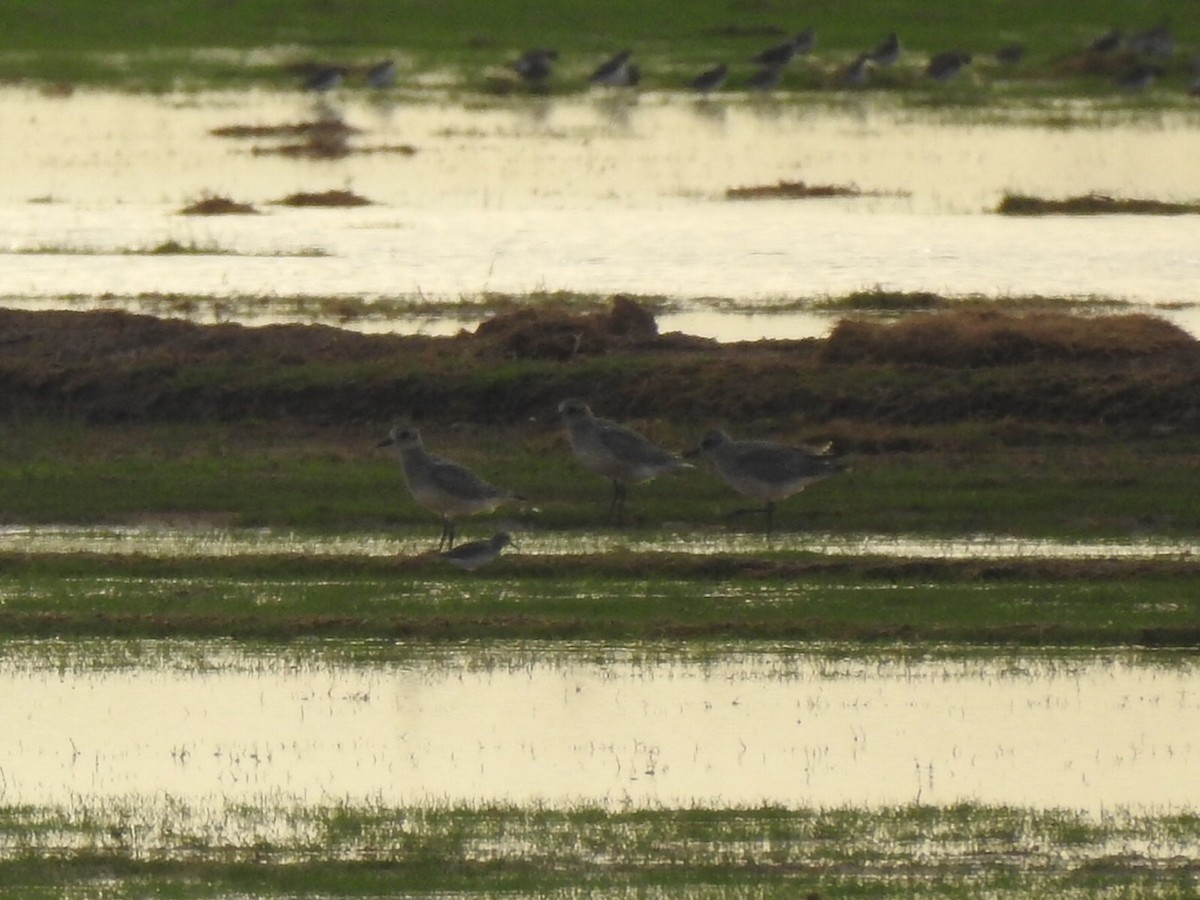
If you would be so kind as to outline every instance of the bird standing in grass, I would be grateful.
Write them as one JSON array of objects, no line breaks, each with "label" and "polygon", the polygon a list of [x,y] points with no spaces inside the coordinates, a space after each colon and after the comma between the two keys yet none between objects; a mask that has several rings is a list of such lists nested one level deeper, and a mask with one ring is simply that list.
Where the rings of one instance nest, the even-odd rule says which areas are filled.
[{"label": "bird standing in grass", "polygon": [[606,521],[621,524],[628,485],[653,479],[659,475],[691,467],[687,463],[652,442],[634,430],[607,419],[595,416],[588,405],[579,400],[569,399],[560,403],[559,408],[573,452],[586,468],[612,481],[613,492]]},{"label": "bird standing in grass", "polygon": [[379,89],[391,87],[395,82],[397,74],[397,67],[394,60],[387,59],[373,65],[366,71],[366,80],[369,86]]},{"label": "bird standing in grass", "polygon": [[728,66],[724,63],[703,71],[689,82],[692,89],[702,93],[707,93],[718,90],[725,85],[728,75]]},{"label": "bird standing in grass", "polygon": [[455,520],[460,516],[491,511],[503,503],[517,498],[512,491],[497,487],[480,478],[464,466],[427,452],[424,448],[418,428],[395,425],[387,438],[378,445],[398,447],[403,473],[410,493],[417,503],[439,515],[443,524],[438,550],[444,546],[453,549],[456,532]]},{"label": "bird standing in grass", "polygon": [[734,490],[751,499],[764,502],[765,507],[736,510],[732,515],[762,511],[766,513],[767,536],[772,533],[774,508],[777,502],[801,491],[811,483],[825,478],[843,469],[843,464],[833,456],[777,443],[762,441],[735,441],[719,430],[712,430],[705,434],[698,447],[686,455],[707,457],[717,472]]},{"label": "bird standing in grass", "polygon": [[945,51],[932,57],[926,67],[925,72],[926,76],[932,80],[940,82],[949,81],[961,73],[972,61],[972,56],[968,53],[961,51]]},{"label": "bird standing in grass", "polygon": [[901,45],[896,32],[891,32],[868,56],[877,65],[885,67],[891,66],[897,63],[901,54]]},{"label": "bird standing in grass", "polygon": [[594,70],[588,79],[590,84],[623,87],[636,85],[640,79],[640,70],[631,62],[632,50],[625,49],[608,59]]},{"label": "bird standing in grass", "polygon": [[795,56],[802,55],[812,52],[816,44],[815,28],[809,27],[795,35],[789,40],[769,48],[754,56],[750,61],[765,67],[776,67],[788,64]]},{"label": "bird standing in grass", "polygon": [[527,84],[533,87],[542,87],[553,73],[553,65],[558,57],[557,50],[549,48],[533,48],[525,52],[515,61],[511,65],[514,72]]}]

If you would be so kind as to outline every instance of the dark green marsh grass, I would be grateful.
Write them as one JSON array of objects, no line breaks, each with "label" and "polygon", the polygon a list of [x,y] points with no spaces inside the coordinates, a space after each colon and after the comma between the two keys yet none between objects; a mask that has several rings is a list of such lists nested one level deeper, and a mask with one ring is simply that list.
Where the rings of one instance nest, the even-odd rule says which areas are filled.
[{"label": "dark green marsh grass", "polygon": [[[872,5],[870,14],[839,4],[736,4],[707,0],[682,6],[610,0],[582,5],[558,2],[540,5],[536,12],[511,0],[485,5],[456,0],[431,7],[413,0],[302,6],[285,12],[268,0],[249,0],[237,4],[125,2],[98,16],[79,0],[19,1],[0,10],[0,74],[9,80],[107,85],[142,90],[260,85],[296,88],[301,64],[337,62],[351,67],[350,88],[362,90],[364,68],[386,55],[401,62],[401,86],[449,82],[465,90],[489,90],[486,69],[505,65],[530,46],[557,47],[561,58],[549,91],[580,91],[593,67],[621,46],[635,50],[647,88],[683,89],[700,69],[725,60],[743,80],[752,55],[807,25],[816,26],[819,44],[813,57],[793,67],[783,89],[794,97],[837,86],[836,72],[859,52],[874,47],[891,28],[900,33],[909,57],[876,78],[876,92],[912,95],[918,105],[1006,102],[1014,95],[1119,97],[1125,103],[1154,103],[1159,96],[1185,99],[1197,33],[1176,15],[1177,52],[1159,86],[1134,96],[1115,88],[1116,77],[1135,60],[1123,56],[1097,59],[1082,53],[1095,38],[1117,25],[1129,33],[1149,28],[1176,12],[1169,0],[1148,0],[1135,8],[1102,0],[1077,3],[1016,0],[994,5],[953,4],[933,16],[913,0],[890,0]],[[934,84],[922,77],[922,67],[931,54],[958,47],[976,55],[974,71],[950,84]],[[1013,68],[998,67],[989,57],[1004,44],[1018,41],[1027,45],[1027,58]],[[264,54],[258,48],[285,48]]]},{"label": "dark green marsh grass", "polygon": [[[437,535],[437,519],[409,498],[397,460],[375,447],[389,426],[384,418],[377,425],[322,429],[294,423],[107,425],[28,423],[12,430],[0,457],[0,510],[7,523],[113,525],[161,521],[345,533],[359,531]],[[1178,436],[1144,437],[1097,447],[1071,438],[1041,446],[1004,446],[991,428],[932,428],[861,434],[880,445],[846,453],[851,469],[779,504],[777,523],[782,532],[944,536],[977,533],[1078,539],[1192,535],[1200,532],[1200,513],[1190,496],[1198,453],[1190,440]],[[611,488],[578,465],[558,428],[449,428],[433,425],[425,429],[426,445],[527,498],[491,515],[463,520],[464,534],[484,537],[505,522],[525,531],[557,533],[601,529]],[[628,533],[640,537],[675,531],[714,534],[762,532],[762,516],[727,517],[748,504],[703,465],[630,490]],[[645,420],[641,428],[680,451],[697,443],[703,427]],[[777,437],[772,428],[743,428],[739,436]]]},{"label": "dark green marsh grass", "polygon": [[795,810],[776,807],[664,809],[618,812],[585,806],[565,809],[461,805],[418,809],[338,805],[280,811],[235,806],[218,815],[175,805],[165,810],[118,803],[95,803],[69,809],[0,808],[0,878],[26,896],[51,896],[55,890],[103,889],[106,897],[144,896],[147,888],[185,898],[251,894],[259,896],[392,896],[416,893],[556,895],[581,889],[598,896],[743,897],[907,896],[956,898],[998,892],[1006,896],[1113,896],[1188,897],[1200,878],[1194,854],[1200,823],[1194,816],[1137,817],[1115,811],[1098,821],[1069,811],[1040,811],[966,804],[947,808],[904,806],[870,812],[844,808]]},{"label": "dark green marsh grass", "polygon": [[431,556],[308,558],[290,555],[195,558],[90,553],[0,555],[0,631],[12,635],[81,637],[178,636],[284,641],[308,637],[375,638],[438,641],[510,640],[847,642],[878,646],[953,644],[977,646],[1117,646],[1194,647],[1200,645],[1200,597],[1195,596],[1196,562],[1087,562],[894,560],[784,555],[684,555],[617,551],[598,555],[507,555],[482,572],[466,576]]},{"label": "dark green marsh grass", "polygon": [[1003,215],[1101,215],[1108,214],[1165,215],[1200,214],[1200,202],[1168,202],[1150,199],[1114,197],[1092,193],[1068,198],[1044,198],[1025,195],[1006,194],[996,208],[996,212]]}]

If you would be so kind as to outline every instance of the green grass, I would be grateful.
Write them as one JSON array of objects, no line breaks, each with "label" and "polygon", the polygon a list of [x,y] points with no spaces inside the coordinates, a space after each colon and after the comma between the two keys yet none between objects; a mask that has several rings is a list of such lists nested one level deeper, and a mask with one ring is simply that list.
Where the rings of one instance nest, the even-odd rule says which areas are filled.
[{"label": "green grass", "polygon": [[132,803],[99,803],[71,808],[0,807],[0,881],[23,896],[57,896],[57,890],[103,890],[105,897],[145,896],[147,888],[179,897],[313,895],[344,897],[446,892],[490,896],[501,892],[540,897],[585,888],[589,896],[710,897],[897,896],[958,898],[994,893],[1017,897],[1185,897],[1194,895],[1199,875],[1193,851],[1200,834],[1200,820],[1191,815],[1133,816],[1116,811],[1096,821],[1080,814],[964,804],[946,808],[903,806],[870,812],[849,808],[791,810],[777,807],[661,809],[619,812],[584,806],[566,809],[487,806],[404,808],[335,805],[294,809],[232,806],[216,816],[178,804],[145,807]]},{"label": "green grass", "polygon": [[[93,426],[35,421],[11,428],[0,458],[0,510],[9,523],[113,524],[190,517],[242,527],[263,526],[341,533],[399,528],[437,532],[437,519],[410,499],[396,458],[376,446],[389,424],[328,430],[287,423]],[[781,532],[952,535],[988,533],[1029,537],[1094,538],[1195,535],[1200,532],[1200,508],[1191,500],[1196,452],[1190,439],[1162,437],[1094,445],[997,446],[991,429],[958,426],[938,429],[938,441],[958,443],[956,450],[920,450],[921,430],[908,434],[909,447],[849,454],[850,469],[779,504],[777,522]],[[601,528],[610,494],[608,483],[578,465],[558,428],[532,430],[478,427],[425,429],[429,449],[464,463],[495,483],[510,487],[526,498],[495,516],[466,520],[466,533],[489,532],[491,520],[515,518],[525,531],[551,533]],[[702,463],[698,468],[631,488],[628,504],[630,532],[756,533],[764,528],[762,516],[726,517],[747,504]],[[638,426],[668,446],[685,449],[697,443],[703,426],[646,421]],[[206,373],[203,378],[244,378],[249,364],[231,363],[227,373]],[[774,437],[768,425],[744,436]],[[313,378],[313,367],[298,367],[296,378]]]},{"label": "green grass", "polygon": [[11,553],[0,555],[0,633],[42,636],[176,636],[284,640],[308,636],[434,640],[555,640],[646,641],[660,640],[835,641],[890,646],[942,644],[1040,646],[1200,645],[1200,597],[1195,596],[1195,562],[1074,563],[893,561],[855,557],[833,560],[810,554],[679,554],[614,549],[602,554],[508,554],[481,573],[466,575],[419,551],[390,557],[347,554],[314,558],[299,554],[194,557],[121,554],[116,540],[111,553]]},{"label": "green grass", "polygon": [[[496,3],[363,0],[281,6],[268,0],[244,0],[238,3],[135,0],[110,6],[101,16],[80,0],[15,0],[0,9],[0,75],[58,83],[115,84],[158,91],[175,86],[234,86],[255,82],[294,87],[298,78],[286,71],[286,62],[317,59],[364,65],[385,54],[402,56],[402,83],[411,83],[417,73],[454,72],[463,85],[481,87],[484,68],[505,63],[530,45],[558,47],[562,83],[577,91],[596,62],[621,46],[635,49],[649,84],[680,88],[701,67],[722,59],[748,70],[747,59],[759,50],[810,23],[818,28],[820,64],[830,70],[878,43],[890,28],[898,30],[913,58],[907,70],[884,74],[882,92],[917,92],[923,104],[966,103],[1023,92],[1035,96],[1060,92],[1113,95],[1111,75],[1062,78],[1062,58],[1077,52],[1115,24],[1131,32],[1147,28],[1177,11],[1169,0],[1147,0],[1134,7],[1111,0],[1084,2],[1017,0],[986,4],[951,3],[933,14],[924,5],[907,0],[885,0],[864,11],[828,0],[817,3],[730,4],[727,0],[701,0],[687,5],[613,0],[584,4],[560,2],[530,6],[505,0]],[[930,87],[919,83],[919,61],[940,50],[962,47],[984,58],[1003,44],[1018,39],[1028,46],[1028,59],[994,91],[980,90],[968,82]],[[1168,92],[1182,93],[1197,36],[1186,21],[1175,21],[1180,46]],[[789,86],[803,88],[826,83],[829,76],[798,65]],[[253,48],[289,48],[271,58],[250,52]],[[984,82],[998,78],[994,68],[981,61]],[[199,48],[228,48],[225,53],[190,54]]]}]

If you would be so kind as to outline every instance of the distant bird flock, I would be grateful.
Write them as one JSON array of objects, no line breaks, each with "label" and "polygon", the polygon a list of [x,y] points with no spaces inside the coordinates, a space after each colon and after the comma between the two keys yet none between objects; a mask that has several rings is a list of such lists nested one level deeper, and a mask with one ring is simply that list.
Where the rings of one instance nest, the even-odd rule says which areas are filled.
[{"label": "distant bird flock", "polygon": [[[806,486],[843,470],[845,464],[827,449],[813,450],[773,442],[734,440],[718,429],[707,432],[696,448],[681,455],[669,452],[630,427],[596,416],[587,404],[574,398],[561,401],[557,410],[573,453],[585,469],[612,482],[612,495],[604,522],[619,525],[623,523],[628,486],[693,467],[687,457],[709,460],[715,473],[739,494],[764,505],[732,511],[730,517],[750,512],[765,512],[767,537],[773,532],[775,504],[803,490]],[[416,503],[440,517],[443,529],[436,550],[449,564],[471,572],[495,559],[513,540],[507,532],[455,547],[459,517],[493,510],[502,504],[525,499],[513,491],[489,483],[464,466],[426,451],[418,429],[397,423],[379,446],[396,447],[407,489]]]},{"label": "distant bird flock", "polygon": [[[788,72],[805,58],[804,86],[820,85],[837,89],[862,89],[874,86],[890,86],[922,79],[932,84],[950,82],[978,64],[994,75],[1007,76],[1027,63],[1026,45],[1012,41],[980,49],[950,48],[929,53],[908,50],[897,31],[890,31],[870,48],[834,55],[826,64],[816,61],[817,31],[810,25],[742,59],[716,60],[699,71],[657,86],[689,90],[703,96],[722,91],[770,92],[788,86]],[[1144,91],[1168,73],[1167,65],[1176,54],[1177,43],[1169,22],[1163,21],[1147,29],[1127,32],[1114,27],[1083,43],[1071,57],[1048,63],[1035,76],[1076,75],[1107,77],[1115,88],[1127,91]],[[549,92],[554,84],[576,84],[606,89],[631,89],[645,85],[643,72],[631,47],[590,61],[581,54],[568,67],[558,49],[543,46],[527,49],[508,62],[489,70],[489,81],[498,89],[524,88],[532,92]],[[357,70],[341,65],[310,65],[304,68],[302,87],[322,95],[349,84],[384,90],[397,84],[398,72],[395,60],[386,59]],[[1200,96],[1200,60],[1199,56],[1190,68],[1188,92]]]}]

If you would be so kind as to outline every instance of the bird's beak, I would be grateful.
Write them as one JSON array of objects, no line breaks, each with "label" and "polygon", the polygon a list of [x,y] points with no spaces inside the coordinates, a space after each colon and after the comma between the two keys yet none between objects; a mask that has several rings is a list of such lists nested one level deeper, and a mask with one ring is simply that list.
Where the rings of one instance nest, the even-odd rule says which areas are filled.
[{"label": "bird's beak", "polygon": [[392,445],[396,442],[393,439],[389,437],[380,442],[375,446],[380,447],[384,447]]}]

